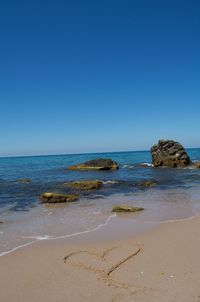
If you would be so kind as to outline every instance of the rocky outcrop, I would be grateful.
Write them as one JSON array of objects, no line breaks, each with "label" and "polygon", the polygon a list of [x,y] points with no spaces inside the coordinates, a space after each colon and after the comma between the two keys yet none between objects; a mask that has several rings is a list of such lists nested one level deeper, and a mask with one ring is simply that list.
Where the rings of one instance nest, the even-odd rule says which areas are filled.
[{"label": "rocky outcrop", "polygon": [[154,145],[151,149],[152,159],[154,167],[166,166],[175,168],[176,167],[184,167],[190,164],[190,158],[187,153],[183,146],[179,143],[172,140],[159,140],[158,144]]},{"label": "rocky outcrop", "polygon": [[144,208],[140,207],[135,207],[127,205],[116,205],[118,206],[114,206],[112,210],[112,212],[138,212],[144,210]]},{"label": "rocky outcrop", "polygon": [[58,203],[73,202],[79,199],[79,195],[67,194],[63,194],[48,192],[44,193],[40,196],[40,201],[43,203]]},{"label": "rocky outcrop", "polygon": [[66,186],[73,189],[84,190],[92,190],[99,189],[102,185],[102,181],[98,180],[79,180],[81,181],[76,181],[64,183],[64,186]]},{"label": "rocky outcrop", "polygon": [[70,166],[66,169],[70,170],[115,170],[119,168],[118,163],[114,161],[111,159],[105,159],[99,158],[101,159],[96,159],[84,162],[76,165]]}]

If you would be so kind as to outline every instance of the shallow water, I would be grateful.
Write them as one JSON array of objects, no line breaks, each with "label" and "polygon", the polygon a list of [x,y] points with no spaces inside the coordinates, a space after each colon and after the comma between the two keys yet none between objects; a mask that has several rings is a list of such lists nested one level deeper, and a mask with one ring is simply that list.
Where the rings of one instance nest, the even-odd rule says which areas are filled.
[{"label": "shallow water", "polygon": [[[192,216],[200,209],[200,169],[171,169],[165,168],[155,169],[149,165],[148,167],[140,167],[139,163],[151,163],[150,152],[128,152],[96,154],[49,156],[34,157],[0,158],[0,221],[4,221],[0,226],[0,255],[27,244],[40,240],[72,237],[91,232],[104,227],[112,221],[118,219],[120,225],[121,220],[124,224],[128,223],[130,229],[137,229],[136,224],[141,225],[148,224],[161,223],[165,221],[186,218]],[[81,199],[77,203],[49,206],[39,204],[38,197],[43,191],[51,191],[67,193],[72,191],[63,186],[63,182],[78,179],[100,179],[104,181],[101,190],[81,193]],[[117,171],[81,172],[65,170],[67,166],[98,157],[111,158],[119,163],[121,168]],[[127,203],[132,205],[145,207],[144,211],[135,215],[116,215],[111,212],[112,206],[121,203]],[[142,189],[136,184],[141,181],[150,179],[157,180],[157,185],[150,188]],[[192,160],[200,160],[200,149],[189,149],[188,152]],[[32,178],[32,183],[20,183],[16,181],[21,178]]]}]

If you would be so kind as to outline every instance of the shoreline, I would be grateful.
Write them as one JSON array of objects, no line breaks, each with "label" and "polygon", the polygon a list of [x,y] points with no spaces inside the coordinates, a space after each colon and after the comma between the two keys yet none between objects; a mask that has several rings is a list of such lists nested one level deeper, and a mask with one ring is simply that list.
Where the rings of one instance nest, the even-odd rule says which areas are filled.
[{"label": "shoreline", "polygon": [[[67,243],[72,241],[75,245],[83,242],[87,242],[87,244],[97,243],[101,242],[103,244],[110,241],[121,240],[125,237],[126,240],[130,240],[132,236],[136,237],[140,235],[146,234],[157,228],[161,227],[163,225],[190,220],[200,216],[200,212],[199,211],[192,215],[187,217],[174,219],[170,219],[158,221],[134,221],[135,216],[142,214],[138,213],[134,214],[124,213],[119,213],[121,214],[114,213],[108,217],[104,223],[98,225],[92,229],[90,229],[74,233],[73,234],[59,235],[55,237],[43,236],[27,236],[27,238],[33,239],[32,241],[22,244],[11,249],[0,253],[0,258],[10,254],[14,253],[19,250],[23,249],[29,246],[37,245],[39,243],[43,244],[47,243],[51,244],[63,242]],[[134,227],[136,228],[128,231],[129,225],[131,228]],[[115,238],[119,236],[119,232],[121,232],[119,239]],[[130,223],[126,222],[131,218]],[[116,233],[116,228],[120,231]],[[114,217],[116,219],[113,221]]]},{"label": "shoreline", "polygon": [[200,213],[194,217],[169,223],[165,223],[155,228],[122,240],[112,240],[102,241],[98,238],[92,242],[86,241],[72,241],[60,240],[40,242],[4,256],[0,258],[1,269],[0,274],[0,281],[2,286],[1,295],[1,302],[8,302],[24,301],[29,302],[36,301],[41,302],[45,299],[49,301],[81,301],[120,301],[127,302],[132,301],[143,302],[168,301],[198,302],[200,294],[197,280],[200,276],[199,254],[200,244]]},{"label": "shoreline", "polygon": [[[184,195],[182,191],[168,191],[164,196],[160,191],[150,189],[142,194],[131,195],[115,194],[107,198],[94,200],[84,199],[79,203],[52,207],[39,205],[27,212],[20,214],[19,218],[14,217],[14,223],[6,223],[1,225],[1,248],[0,257],[22,248],[36,243],[40,241],[50,241],[64,239],[74,238],[73,241],[81,241],[86,238],[89,243],[95,240],[116,239],[128,238],[147,231],[156,227],[161,224],[190,218],[196,216],[200,209],[196,207],[197,201],[197,197],[191,192],[194,202],[190,202],[190,195]],[[128,204],[134,206],[143,207],[144,211],[135,214],[129,213],[112,213],[111,208],[117,204]],[[175,192],[175,204],[173,201],[174,192]]]}]

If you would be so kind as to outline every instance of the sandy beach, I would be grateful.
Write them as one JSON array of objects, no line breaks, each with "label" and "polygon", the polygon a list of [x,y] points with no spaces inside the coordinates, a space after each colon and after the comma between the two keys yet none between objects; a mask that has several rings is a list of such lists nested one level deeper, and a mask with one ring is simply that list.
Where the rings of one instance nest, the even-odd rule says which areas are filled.
[{"label": "sandy beach", "polygon": [[[153,230],[137,235],[132,236],[128,239],[122,240],[113,240],[93,241],[87,240],[87,234],[80,242],[63,240],[39,242],[33,245],[16,251],[0,258],[0,266],[1,302],[34,302],[47,301],[52,302],[77,301],[109,301],[168,302],[200,302],[199,280],[200,276],[199,252],[200,248],[200,215],[190,219],[163,224]],[[94,239],[97,234],[93,233]]]},{"label": "sandy beach", "polygon": [[200,302],[200,138],[199,131],[200,91],[199,87],[200,69],[200,1],[80,1],[20,1],[2,1],[0,12],[1,61],[0,84],[1,115],[0,122],[1,135],[0,158],[0,302]]}]

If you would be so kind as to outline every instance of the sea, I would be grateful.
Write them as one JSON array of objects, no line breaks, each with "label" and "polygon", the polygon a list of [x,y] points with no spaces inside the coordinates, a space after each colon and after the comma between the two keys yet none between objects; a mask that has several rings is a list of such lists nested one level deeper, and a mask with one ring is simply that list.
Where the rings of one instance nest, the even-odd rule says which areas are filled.
[{"label": "sea", "polygon": [[[102,229],[107,230],[111,224],[112,236],[117,238],[128,233],[133,234],[146,227],[162,223],[173,222],[177,220],[189,219],[197,214],[200,209],[200,169],[184,168],[154,168],[151,163],[151,155],[149,151],[135,151],[131,152],[122,152],[64,155],[40,156],[0,158],[0,257],[41,240],[55,240],[67,238],[75,238],[79,240],[87,234],[92,233],[98,238],[98,232]],[[80,200],[72,203],[50,205],[40,204],[39,196],[44,192],[77,193],[62,184],[68,181],[82,180],[98,179],[103,181],[102,187],[97,190],[80,192]],[[112,171],[73,171],[67,170],[68,166],[96,158],[110,158],[118,162],[120,170]],[[117,214],[112,212],[112,207],[119,204],[125,204],[143,207],[145,211],[135,214]],[[200,160],[200,148],[186,149],[192,161]],[[144,188],[139,185],[144,180],[152,180],[156,182],[155,186]],[[22,183],[17,180],[30,177],[31,183]]]}]

